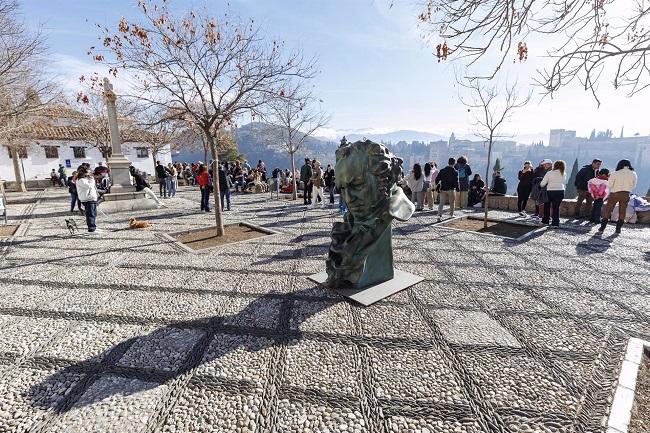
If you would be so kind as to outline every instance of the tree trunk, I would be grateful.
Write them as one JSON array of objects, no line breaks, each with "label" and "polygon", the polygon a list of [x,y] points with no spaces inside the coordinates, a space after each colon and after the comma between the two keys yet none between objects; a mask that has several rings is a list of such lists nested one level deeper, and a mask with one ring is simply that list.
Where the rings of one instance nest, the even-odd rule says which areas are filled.
[{"label": "tree trunk", "polygon": [[488,217],[489,195],[490,190],[489,189],[489,174],[491,162],[491,156],[493,140],[491,133],[490,135],[488,147],[488,156],[487,163],[485,180],[486,184],[486,192],[484,204],[484,229],[487,229]]},{"label": "tree trunk", "polygon": [[207,165],[208,150],[208,146],[204,144],[203,148],[204,152],[204,161]]},{"label": "tree trunk", "polygon": [[21,167],[19,153],[15,146],[10,146],[10,152],[11,152],[15,178],[17,191],[21,192],[25,192],[27,191],[21,171]]},{"label": "tree trunk", "polygon": [[293,191],[292,196],[293,200],[297,200],[297,185],[298,185],[295,174],[296,170],[295,169],[295,152],[291,152],[290,154],[291,160],[292,180],[293,184]]},{"label": "tree trunk", "polygon": [[212,157],[212,168],[213,184],[214,206],[217,236],[224,236],[224,225],[222,217],[222,211],[220,203],[219,191],[220,191],[218,167],[219,163],[218,154],[218,144],[208,129],[205,133],[206,138],[210,146]]},{"label": "tree trunk", "polygon": [[157,154],[152,147],[153,170],[153,173],[151,174],[155,175],[156,173],[157,158]]}]

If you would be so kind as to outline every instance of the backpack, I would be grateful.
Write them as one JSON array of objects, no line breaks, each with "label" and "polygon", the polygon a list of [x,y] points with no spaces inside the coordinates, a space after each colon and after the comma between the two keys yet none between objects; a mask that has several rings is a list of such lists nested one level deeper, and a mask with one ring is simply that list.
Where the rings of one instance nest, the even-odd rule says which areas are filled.
[{"label": "backpack", "polygon": [[467,178],[466,169],[466,165],[459,165],[457,170],[458,172],[458,177],[461,178]]}]

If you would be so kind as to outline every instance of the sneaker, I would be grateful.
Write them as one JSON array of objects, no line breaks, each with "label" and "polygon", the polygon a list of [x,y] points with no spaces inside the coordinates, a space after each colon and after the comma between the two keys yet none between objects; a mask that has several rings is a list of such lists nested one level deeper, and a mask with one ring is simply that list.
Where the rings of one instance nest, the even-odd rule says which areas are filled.
[{"label": "sneaker", "polygon": [[521,216],[526,216],[526,213],[524,211],[520,211],[519,214]]},{"label": "sneaker", "polygon": [[442,218],[440,217],[438,217],[437,220],[438,223],[442,221]]}]

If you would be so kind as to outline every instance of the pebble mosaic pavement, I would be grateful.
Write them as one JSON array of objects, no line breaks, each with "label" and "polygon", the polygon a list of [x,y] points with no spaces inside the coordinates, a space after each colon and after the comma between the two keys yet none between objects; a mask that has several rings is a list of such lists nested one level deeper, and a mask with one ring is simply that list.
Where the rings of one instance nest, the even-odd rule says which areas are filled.
[{"label": "pebble mosaic pavement", "polygon": [[[198,191],[184,187],[165,209],[134,214],[155,224],[152,230],[125,231],[127,215],[100,216],[98,225],[108,231],[100,236],[68,235],[63,220],[68,208],[67,195],[59,191],[31,193],[12,207],[13,221],[27,224],[26,235],[0,242],[0,433],[11,432],[332,432],[460,432],[603,432],[620,362],[628,337],[650,338],[650,228],[627,228],[620,237],[594,237],[595,229],[571,224],[567,230],[547,231],[522,243],[437,227],[434,216],[426,212],[394,227],[395,267],[424,276],[426,281],[364,310],[309,282],[306,277],[323,269],[331,224],[338,217],[331,210],[310,210],[260,195],[234,197],[234,211],[225,214],[228,222],[245,221],[278,230],[283,234],[228,246],[203,254],[190,254],[160,234],[211,225],[213,214],[198,213]],[[494,213],[505,219],[513,214]]]}]

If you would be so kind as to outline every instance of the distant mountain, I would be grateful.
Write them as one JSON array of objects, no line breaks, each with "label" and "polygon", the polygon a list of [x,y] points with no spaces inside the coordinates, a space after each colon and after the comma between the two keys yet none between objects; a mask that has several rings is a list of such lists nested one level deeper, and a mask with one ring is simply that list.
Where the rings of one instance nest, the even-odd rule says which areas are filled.
[{"label": "distant mountain", "polygon": [[370,132],[364,133],[357,133],[353,132],[345,135],[348,141],[355,141],[363,139],[364,137],[375,142],[394,143],[402,141],[410,142],[414,141],[427,142],[441,140],[447,140],[449,136],[444,136],[440,134],[434,133],[410,130],[398,130],[396,131],[381,133],[374,133]]},{"label": "distant mountain", "polygon": [[[432,141],[442,140],[447,141],[449,137],[436,133],[411,130],[402,130],[387,132],[358,129],[350,131],[335,131],[330,135],[337,138],[315,137],[308,137],[304,146],[296,155],[296,164],[299,168],[306,157],[319,159],[324,165],[335,163],[335,152],[343,135],[350,141],[356,141],[365,138],[378,142],[392,143],[391,148],[404,154],[428,154],[427,150],[416,144],[410,145],[414,141],[428,143]],[[258,160],[264,160],[267,168],[290,168],[290,158],[283,145],[278,140],[280,127],[260,122],[254,122],[239,127],[234,134],[240,152],[245,155],[251,165],[256,165]],[[528,144],[542,140],[548,145],[548,134],[540,133],[519,135],[513,139],[520,143]],[[174,155],[174,160],[187,161],[195,161],[204,159],[202,151],[184,151]],[[470,136],[457,136],[458,139],[477,139]],[[407,142],[406,147],[396,145],[400,142]]]},{"label": "distant mountain", "polygon": [[[290,168],[290,157],[283,144],[278,141],[280,134],[279,127],[259,122],[253,122],[238,128],[235,136],[239,151],[245,155],[251,165],[257,164],[258,160],[263,160],[268,169],[279,168]],[[338,146],[337,142],[320,140],[314,137],[308,137],[303,146],[296,154],[295,161],[297,168],[302,165],[306,157],[319,159],[325,165],[334,163],[334,152]]]},{"label": "distant mountain", "polygon": [[[282,169],[290,168],[290,158],[286,149],[278,139],[280,131],[278,126],[271,125],[259,122],[253,122],[240,127],[234,132],[239,152],[245,155],[250,165],[255,166],[259,160],[263,160],[267,168],[271,170],[277,167]],[[296,154],[295,161],[297,168],[302,165],[306,157],[319,159],[325,165],[334,163],[334,152],[338,146],[338,142],[328,141],[308,136],[303,146]],[[203,160],[203,151],[186,151],[175,153],[173,159],[177,161],[194,161]]]}]

